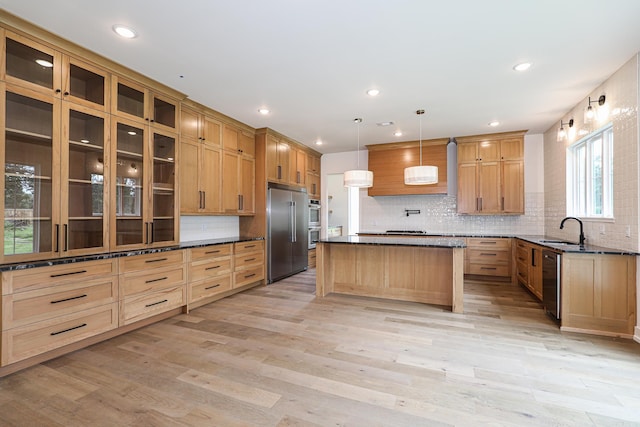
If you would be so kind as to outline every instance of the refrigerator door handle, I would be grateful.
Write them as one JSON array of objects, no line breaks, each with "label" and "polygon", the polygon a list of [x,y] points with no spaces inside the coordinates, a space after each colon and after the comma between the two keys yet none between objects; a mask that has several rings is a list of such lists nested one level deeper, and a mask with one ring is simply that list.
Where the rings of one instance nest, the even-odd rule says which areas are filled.
[{"label": "refrigerator door handle", "polygon": [[292,208],[291,213],[291,221],[292,229],[291,242],[296,242],[297,240],[297,233],[296,229],[297,225],[296,220],[297,209],[295,200],[290,203]]}]

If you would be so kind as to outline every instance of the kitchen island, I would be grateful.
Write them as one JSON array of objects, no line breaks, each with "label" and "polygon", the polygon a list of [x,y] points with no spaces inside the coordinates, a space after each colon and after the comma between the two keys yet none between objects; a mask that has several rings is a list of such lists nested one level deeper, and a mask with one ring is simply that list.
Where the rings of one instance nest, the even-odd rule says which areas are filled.
[{"label": "kitchen island", "polygon": [[316,296],[323,297],[331,293],[336,293],[411,301],[451,307],[452,312],[463,313],[463,301],[464,249],[466,245],[464,239],[440,237],[426,238],[350,236],[343,236],[319,241],[317,247]]}]

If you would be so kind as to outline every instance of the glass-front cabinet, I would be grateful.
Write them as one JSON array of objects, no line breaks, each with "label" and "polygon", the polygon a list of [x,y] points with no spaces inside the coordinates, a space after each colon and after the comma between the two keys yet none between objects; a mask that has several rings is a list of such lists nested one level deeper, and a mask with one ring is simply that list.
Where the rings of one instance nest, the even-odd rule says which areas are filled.
[{"label": "glass-front cabinet", "polygon": [[23,88],[13,87],[5,88],[2,82],[2,124],[3,132],[2,137],[4,172],[2,183],[4,220],[3,235],[4,244],[2,260],[6,262],[57,257],[60,247],[57,232],[60,226],[59,218],[60,182],[59,170],[53,158],[59,149],[59,128],[55,119],[59,117],[60,101],[48,95]]},{"label": "glass-front cabinet", "polygon": [[131,81],[122,78],[118,76],[113,76],[113,82],[112,99],[113,97],[112,110],[112,114],[132,120],[145,122],[153,127],[164,131],[173,132],[178,132],[178,102],[168,97],[153,92],[143,86]]},{"label": "glass-front cabinet", "polygon": [[177,206],[176,195],[176,136],[152,131],[146,126],[134,121],[123,119],[115,119],[112,132],[115,137],[115,153],[113,153],[115,178],[111,209],[114,219],[115,231],[112,235],[112,249],[135,248],[149,246],[163,246],[177,242],[177,222],[179,218],[176,211]]},{"label": "glass-front cabinet", "polygon": [[3,79],[10,83],[51,94],[64,100],[103,111],[109,111],[110,105],[110,76],[107,71],[70,56],[62,53],[22,36],[8,32],[5,38],[5,50],[6,54],[2,74]]}]

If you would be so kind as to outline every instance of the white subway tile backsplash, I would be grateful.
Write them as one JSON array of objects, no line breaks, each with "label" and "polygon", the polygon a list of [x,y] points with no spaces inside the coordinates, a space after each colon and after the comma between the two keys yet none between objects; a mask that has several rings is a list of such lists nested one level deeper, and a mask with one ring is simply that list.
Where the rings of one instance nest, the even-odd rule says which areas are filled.
[{"label": "white subway tile backsplash", "polygon": [[181,216],[180,221],[180,241],[184,242],[222,238],[237,238],[239,235],[239,216]]}]

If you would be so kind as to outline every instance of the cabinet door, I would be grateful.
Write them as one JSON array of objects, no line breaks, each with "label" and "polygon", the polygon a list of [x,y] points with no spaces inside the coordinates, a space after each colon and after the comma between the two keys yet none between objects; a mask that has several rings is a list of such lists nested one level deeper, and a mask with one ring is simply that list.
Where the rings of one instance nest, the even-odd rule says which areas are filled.
[{"label": "cabinet door", "polygon": [[222,181],[223,189],[222,196],[223,212],[228,213],[237,213],[240,206],[239,171],[239,154],[236,152],[230,152],[223,149],[222,160]]},{"label": "cabinet door", "polygon": [[140,85],[117,76],[112,76],[112,97],[111,110],[114,115],[128,119],[145,123],[149,123],[149,117],[148,113],[149,109],[148,93],[147,89]]},{"label": "cabinet door", "polygon": [[314,155],[309,153],[308,155],[307,153],[307,172],[312,174],[319,175],[320,173],[320,158]]},{"label": "cabinet door", "polygon": [[65,256],[107,251],[109,245],[107,225],[108,211],[108,200],[106,196],[109,183],[109,154],[108,145],[110,128],[109,114],[65,102],[63,106],[63,127],[61,157],[62,186],[61,225],[62,229],[60,252]]},{"label": "cabinet door", "polygon": [[164,133],[153,129],[152,136],[152,191],[152,205],[150,209],[153,214],[151,219],[149,244],[162,245],[169,243],[177,243],[179,213],[177,209],[176,190],[178,182],[176,177],[177,152],[176,148],[177,135]]},{"label": "cabinet door", "polygon": [[62,91],[62,80],[61,76],[62,70],[62,54],[49,47],[22,36],[6,31],[4,55],[0,58],[5,60],[0,74],[1,80],[24,87],[42,92],[49,95],[59,96]]},{"label": "cabinet door", "polygon": [[149,93],[149,101],[150,107],[149,116],[149,120],[154,127],[165,131],[174,132],[178,132],[178,117],[179,105],[177,101],[169,97],[154,93]]},{"label": "cabinet door", "polygon": [[500,160],[500,145],[499,141],[483,141],[478,143],[478,161],[489,162],[496,161]]},{"label": "cabinet door", "polygon": [[280,181],[282,174],[281,167],[278,162],[278,147],[279,141],[274,137],[270,135],[266,135],[266,153],[267,175],[267,180],[273,182]]},{"label": "cabinet door", "polygon": [[4,194],[3,206],[4,224],[2,231],[4,243],[3,250],[3,261],[8,262],[56,257],[59,251],[60,203],[60,170],[59,166],[60,128],[60,100],[43,93],[13,86],[4,88],[4,84],[0,83],[2,98],[0,108],[4,130],[0,144],[3,148],[0,152],[5,166],[2,187]]},{"label": "cabinet door", "polygon": [[501,160],[518,160],[523,159],[524,155],[523,138],[515,138],[513,139],[508,139],[500,141]]},{"label": "cabinet door", "polygon": [[307,157],[305,152],[301,150],[295,150],[296,162],[296,175],[293,177],[298,185],[305,186],[306,184],[306,177],[307,173],[306,159]]},{"label": "cabinet door", "polygon": [[243,132],[239,132],[239,148],[243,156],[247,156],[253,158],[255,157],[255,139],[254,135]]},{"label": "cabinet door", "polygon": [[199,185],[200,160],[199,153],[200,144],[195,140],[182,138],[180,145],[180,185],[181,189],[180,196],[180,211],[183,213],[198,213],[202,206],[202,198],[203,200],[202,190]]},{"label": "cabinet door", "polygon": [[478,162],[478,172],[479,180],[478,185],[479,207],[479,211],[483,213],[496,213],[501,211],[500,178],[500,162],[483,162]]},{"label": "cabinet door", "polygon": [[238,143],[239,135],[239,131],[234,127],[225,123],[223,126],[223,146],[225,150],[233,151],[237,151],[239,148],[239,141]]},{"label": "cabinet door", "polygon": [[211,117],[205,115],[201,117],[202,137],[202,142],[208,145],[218,147],[222,147],[222,124],[220,121],[216,120]]},{"label": "cabinet door", "polygon": [[111,203],[110,211],[112,216],[111,227],[111,248],[114,249],[142,247],[147,239],[147,234],[146,220],[148,203],[143,203],[149,185],[145,180],[147,127],[138,122],[122,119],[112,120],[112,174],[114,178],[112,182]]},{"label": "cabinet door", "polygon": [[476,213],[478,208],[477,185],[477,167],[475,162],[471,163],[458,164],[458,182],[457,209],[458,213]]},{"label": "cabinet door", "polygon": [[478,160],[477,143],[459,143],[457,146],[457,159],[458,163],[467,163],[471,162],[474,163]]},{"label": "cabinet door", "polygon": [[523,160],[511,160],[502,162],[502,196],[501,205],[503,213],[515,213],[524,214],[524,167]]},{"label": "cabinet door", "polygon": [[530,279],[529,283],[531,291],[538,297],[541,301],[543,297],[543,287],[542,264],[542,247],[535,245],[531,245],[530,249],[530,253],[531,265],[529,272],[530,272]]},{"label": "cabinet door", "polygon": [[320,199],[320,177],[309,173],[307,175],[307,191],[309,198],[313,198]]},{"label": "cabinet door", "polygon": [[187,107],[182,106],[180,113],[180,134],[182,139],[187,138],[196,141],[200,141],[202,136],[200,129],[200,120],[201,116],[198,112]]},{"label": "cabinet door", "polygon": [[65,56],[63,66],[63,85],[62,94],[64,100],[79,104],[102,111],[109,111],[110,85],[110,76],[108,72],[95,66],[91,65],[72,57]]},{"label": "cabinet door", "polygon": [[240,209],[242,213],[249,214],[255,213],[255,161],[253,158],[243,155],[240,160],[241,164],[241,171],[240,169],[241,177],[241,192]]},{"label": "cabinet door", "polygon": [[[202,208],[204,213],[219,213],[222,211],[221,204],[221,192],[222,188],[221,183],[221,150],[212,146],[203,144],[200,151],[201,155],[201,167],[199,171],[200,185],[202,192]],[[181,171],[184,164],[181,157]]]}]

